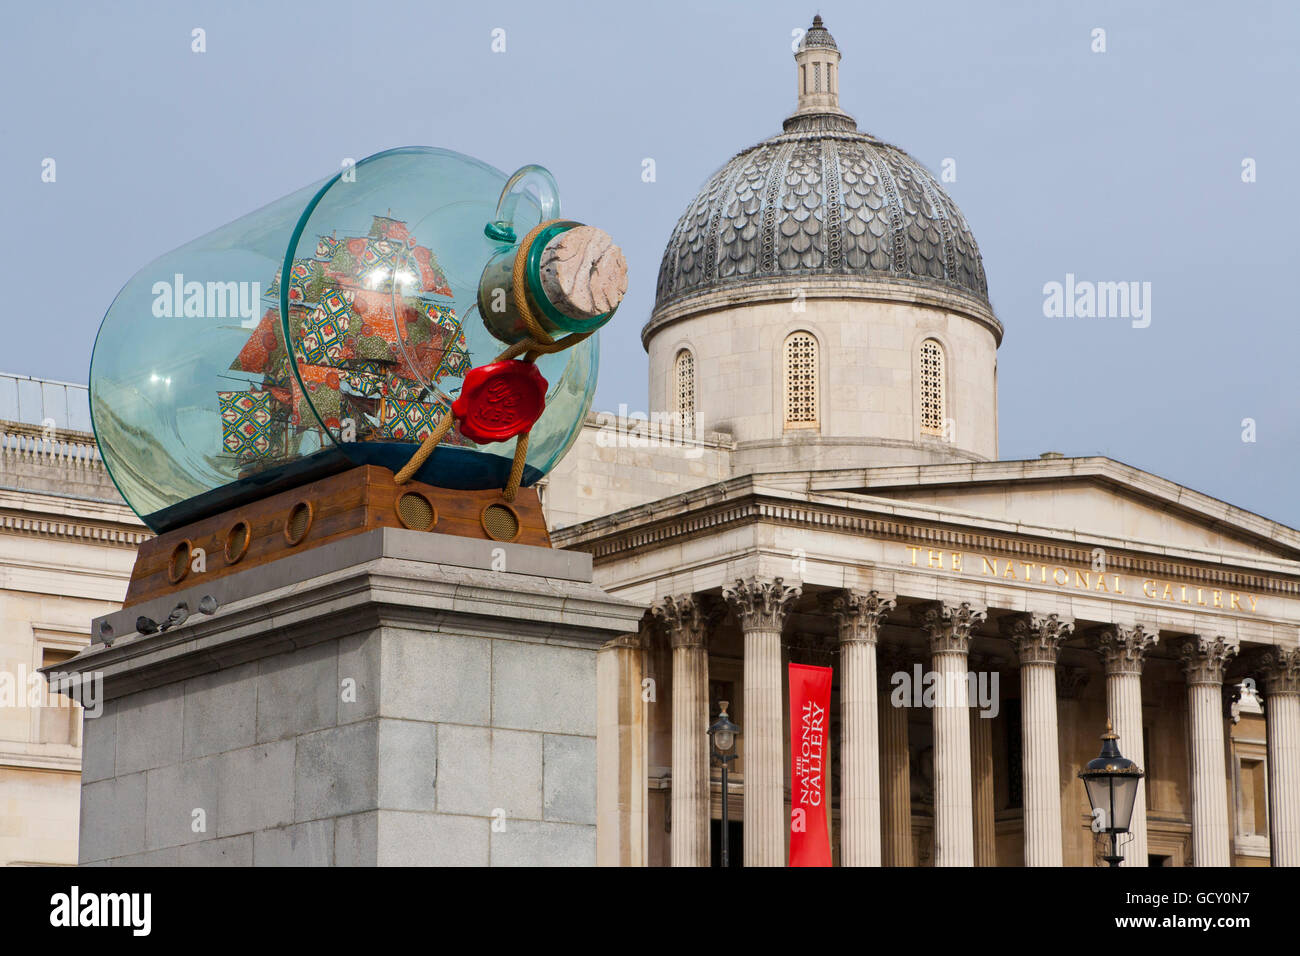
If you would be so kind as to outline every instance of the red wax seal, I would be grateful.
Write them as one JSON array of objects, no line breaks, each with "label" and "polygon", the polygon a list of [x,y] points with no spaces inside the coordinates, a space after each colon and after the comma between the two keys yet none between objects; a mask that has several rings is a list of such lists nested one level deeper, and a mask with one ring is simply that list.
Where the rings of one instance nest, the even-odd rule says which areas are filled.
[{"label": "red wax seal", "polygon": [[452,412],[460,424],[461,434],[479,444],[503,441],[529,430],[544,410],[547,383],[534,363],[515,360],[506,360],[474,368],[464,378],[461,393],[452,406]]}]

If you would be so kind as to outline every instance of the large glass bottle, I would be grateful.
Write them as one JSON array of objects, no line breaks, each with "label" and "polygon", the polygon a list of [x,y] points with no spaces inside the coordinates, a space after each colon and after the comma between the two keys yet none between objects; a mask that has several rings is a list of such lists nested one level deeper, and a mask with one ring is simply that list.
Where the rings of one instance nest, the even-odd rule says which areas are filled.
[{"label": "large glass bottle", "polygon": [[[513,260],[519,242],[533,227],[559,216],[559,197],[549,172],[531,165],[510,176],[468,156],[441,149],[413,147],[381,152],[181,247],[141,269],[118,294],[103,320],[92,357],[90,391],[93,425],[105,461],[121,494],[150,528],[161,531],[357,464],[382,464],[397,471],[450,410],[466,371],[493,360],[514,335],[508,308],[488,325],[480,312],[480,291],[500,281],[501,263]],[[546,409],[531,431],[522,485],[531,485],[548,472],[571,445],[590,406],[597,370],[597,338],[593,335],[567,350],[538,358],[537,366],[548,383]],[[440,487],[474,489],[505,485],[515,441],[478,445],[453,427],[414,478]],[[561,331],[595,331],[609,314],[583,322],[564,316]]]}]

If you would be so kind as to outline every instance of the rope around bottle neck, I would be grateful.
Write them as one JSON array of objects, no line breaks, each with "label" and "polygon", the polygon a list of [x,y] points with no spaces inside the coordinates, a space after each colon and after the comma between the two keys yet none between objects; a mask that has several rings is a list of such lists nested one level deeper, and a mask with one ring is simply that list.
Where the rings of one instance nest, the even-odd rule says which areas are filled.
[{"label": "rope around bottle neck", "polygon": [[[539,321],[526,291],[526,263],[531,246],[544,229],[561,221],[557,219],[542,222],[528,233],[520,243],[512,272],[511,293],[513,303],[528,332],[528,336],[511,345],[492,361],[499,362],[522,356],[522,361],[532,363],[539,355],[556,353],[577,344],[593,333],[589,332],[571,333],[557,341]],[[449,431],[454,421],[449,408],[436,428],[422,443],[407,463],[395,476],[395,484],[405,484],[423,465]],[[502,496],[508,502],[514,501],[522,480],[531,428],[518,435],[511,468]]]}]

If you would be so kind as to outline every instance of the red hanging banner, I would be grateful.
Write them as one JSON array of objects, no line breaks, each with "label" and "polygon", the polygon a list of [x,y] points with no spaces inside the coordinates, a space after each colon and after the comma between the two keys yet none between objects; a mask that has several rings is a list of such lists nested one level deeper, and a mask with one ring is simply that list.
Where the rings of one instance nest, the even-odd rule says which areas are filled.
[{"label": "red hanging banner", "polygon": [[832,677],[832,668],[793,664],[789,664],[789,689],[792,767],[791,776],[791,812],[790,867],[831,866],[825,784],[829,756],[827,744]]}]

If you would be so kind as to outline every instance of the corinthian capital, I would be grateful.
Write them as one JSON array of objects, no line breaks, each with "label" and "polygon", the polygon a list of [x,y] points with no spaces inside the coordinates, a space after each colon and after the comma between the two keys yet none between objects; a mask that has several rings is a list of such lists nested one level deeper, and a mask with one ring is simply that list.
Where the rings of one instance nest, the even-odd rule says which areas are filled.
[{"label": "corinthian capital", "polygon": [[1261,678],[1263,691],[1266,703],[1268,698],[1283,695],[1300,695],[1300,648],[1283,648],[1275,646],[1257,652],[1253,663]]},{"label": "corinthian capital", "polygon": [[930,649],[932,653],[947,651],[968,652],[972,631],[985,621],[988,609],[981,607],[974,607],[967,602],[955,603],[940,600],[927,606],[923,614],[923,624],[929,636]]},{"label": "corinthian capital", "polygon": [[1142,623],[1131,626],[1121,625],[1107,626],[1093,638],[1094,649],[1102,659],[1106,674],[1141,674],[1146,653],[1158,644],[1159,632],[1155,629],[1147,629]]},{"label": "corinthian capital", "polygon": [[1016,650],[1021,664],[1055,664],[1060,646],[1073,634],[1074,622],[1069,618],[1063,618],[1056,614],[1025,613],[1015,615],[1004,622],[1004,632]]},{"label": "corinthian capital", "polygon": [[802,592],[800,586],[788,587],[783,584],[783,578],[777,576],[770,581],[762,581],[752,576],[749,580],[738,580],[730,587],[723,589],[723,597],[731,606],[744,630],[781,630],[786,616],[791,606]]},{"label": "corinthian capital", "polygon": [[866,592],[849,589],[832,598],[830,609],[839,627],[839,643],[877,643],[880,623],[896,606],[896,596],[892,594],[885,595],[873,590]]},{"label": "corinthian capital", "polygon": [[1222,636],[1209,638],[1199,635],[1192,635],[1180,642],[1177,649],[1188,685],[1205,684],[1222,685],[1225,667],[1238,652],[1237,642],[1225,640]]},{"label": "corinthian capital", "polygon": [[702,595],[687,594],[666,597],[651,607],[651,612],[667,633],[672,647],[706,647],[711,626],[717,616]]}]

